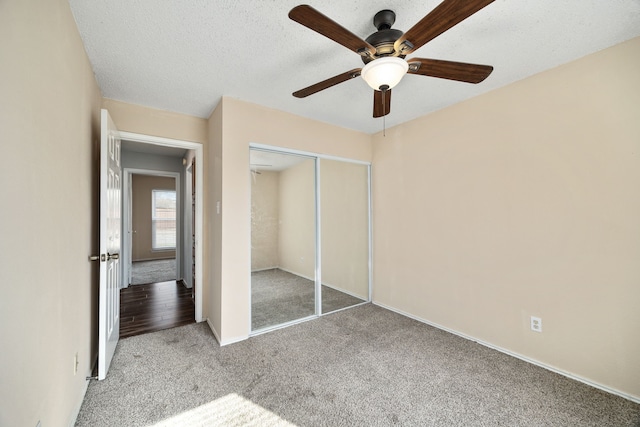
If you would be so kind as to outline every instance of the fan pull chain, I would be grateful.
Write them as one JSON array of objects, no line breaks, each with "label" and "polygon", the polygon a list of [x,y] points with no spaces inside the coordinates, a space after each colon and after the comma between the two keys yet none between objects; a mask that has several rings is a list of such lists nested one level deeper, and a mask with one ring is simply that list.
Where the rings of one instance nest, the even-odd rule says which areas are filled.
[{"label": "fan pull chain", "polygon": [[383,137],[386,137],[386,105],[385,98],[386,90],[384,90],[382,91],[382,95],[383,115]]},{"label": "fan pull chain", "polygon": [[380,86],[382,104],[383,114],[383,137],[386,137],[386,113],[387,115],[386,108],[386,102],[385,98],[386,96],[386,92],[389,88],[389,86],[387,85],[384,85]]}]

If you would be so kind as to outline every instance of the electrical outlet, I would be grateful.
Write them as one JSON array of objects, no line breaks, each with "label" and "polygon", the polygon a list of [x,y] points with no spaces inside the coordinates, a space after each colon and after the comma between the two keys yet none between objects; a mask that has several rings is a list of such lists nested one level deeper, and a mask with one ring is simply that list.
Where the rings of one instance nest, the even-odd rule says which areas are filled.
[{"label": "electrical outlet", "polygon": [[530,321],[531,323],[531,330],[537,332],[542,332],[542,319],[538,317],[532,316]]},{"label": "electrical outlet", "polygon": [[76,352],[74,358],[74,364],[73,368],[74,376],[76,375],[78,370],[79,362],[78,352]]}]

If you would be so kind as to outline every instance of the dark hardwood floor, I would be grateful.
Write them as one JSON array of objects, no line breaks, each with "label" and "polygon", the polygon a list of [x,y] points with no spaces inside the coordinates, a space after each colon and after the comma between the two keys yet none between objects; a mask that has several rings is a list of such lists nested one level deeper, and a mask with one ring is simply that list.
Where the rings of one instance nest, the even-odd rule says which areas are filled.
[{"label": "dark hardwood floor", "polygon": [[120,323],[120,338],[128,337],[189,324],[195,322],[195,307],[191,295],[191,289],[187,288],[180,282],[171,281],[142,285],[133,285],[121,290]]}]

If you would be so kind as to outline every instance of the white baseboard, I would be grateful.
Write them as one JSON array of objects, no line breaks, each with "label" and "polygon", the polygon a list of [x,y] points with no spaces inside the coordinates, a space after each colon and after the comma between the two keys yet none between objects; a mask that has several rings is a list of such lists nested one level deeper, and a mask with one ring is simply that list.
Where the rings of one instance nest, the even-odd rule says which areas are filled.
[{"label": "white baseboard", "polygon": [[299,273],[280,267],[275,267],[278,269],[283,271],[311,281],[314,282],[315,282],[315,277],[309,277]]},{"label": "white baseboard", "polygon": [[[360,295],[358,295],[352,292],[325,282],[323,282],[322,285],[335,290],[346,294],[364,301],[367,301],[367,297],[364,297]],[[368,285],[367,288],[368,290]]]},{"label": "white baseboard", "polygon": [[[81,407],[84,401],[90,380],[86,380],[84,383],[83,389],[81,393],[81,397],[76,404],[72,413],[71,414],[70,422],[68,424],[69,427],[75,426]],[[92,375],[92,372],[90,372],[84,376],[88,377]]]},{"label": "white baseboard", "polygon": [[206,321],[214,336],[217,341],[221,347],[224,346],[243,341],[249,338],[248,336],[239,337],[235,337],[231,339],[223,340],[220,337],[218,333],[213,326],[209,318],[207,318]]},{"label": "white baseboard", "polygon": [[224,346],[240,342],[248,339],[249,338],[248,334],[247,336],[235,337],[234,337],[230,339],[223,340],[220,344],[221,347]]},{"label": "white baseboard", "polygon": [[597,383],[593,381],[554,367],[538,361],[487,342],[480,340],[443,326],[438,324],[389,306],[373,301],[373,304],[393,312],[455,335],[508,355],[540,367],[601,390],[621,397],[636,403],[640,403],[640,396],[634,396],[616,389]]},{"label": "white baseboard", "polygon": [[[338,291],[349,295],[359,299],[365,300],[366,302],[367,298],[363,297],[352,292],[343,289],[337,286],[323,282],[322,285]],[[273,267],[283,271],[311,281],[315,283],[315,278],[308,277],[299,273],[280,267]]]},{"label": "white baseboard", "polygon": [[210,320],[210,318],[206,318],[206,322],[213,334],[217,342],[220,344],[221,340],[218,334]]},{"label": "white baseboard", "polygon": [[268,267],[256,269],[251,270],[251,273],[259,272],[263,271],[274,270],[272,269],[277,269],[280,267],[274,266],[272,267]]}]

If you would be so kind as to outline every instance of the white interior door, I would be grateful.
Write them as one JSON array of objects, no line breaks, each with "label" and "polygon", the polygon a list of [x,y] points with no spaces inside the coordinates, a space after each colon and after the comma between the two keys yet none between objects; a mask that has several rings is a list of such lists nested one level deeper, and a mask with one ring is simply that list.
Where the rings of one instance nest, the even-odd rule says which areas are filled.
[{"label": "white interior door", "polygon": [[107,110],[101,109],[100,190],[100,273],[99,296],[99,342],[98,365],[98,380],[105,379],[110,364],[119,338],[120,306],[120,288],[121,274],[120,269],[121,231],[121,175],[120,148],[121,144],[119,134]]}]

